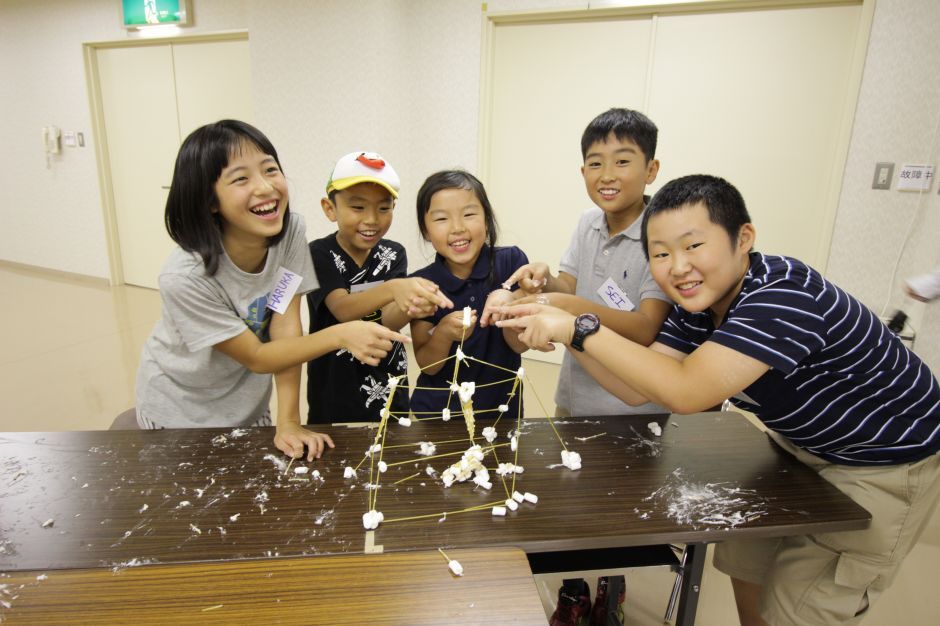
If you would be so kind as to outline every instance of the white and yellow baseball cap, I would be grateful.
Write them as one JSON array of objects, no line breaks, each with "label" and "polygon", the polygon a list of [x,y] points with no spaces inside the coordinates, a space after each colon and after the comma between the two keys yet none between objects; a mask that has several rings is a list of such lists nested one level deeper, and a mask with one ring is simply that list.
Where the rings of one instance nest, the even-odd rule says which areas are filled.
[{"label": "white and yellow baseball cap", "polygon": [[369,182],[381,185],[391,193],[392,197],[397,199],[400,186],[400,180],[398,175],[389,163],[384,160],[379,154],[372,152],[357,151],[346,155],[339,159],[335,165],[326,188],[327,195],[334,191],[343,190],[360,183]]}]

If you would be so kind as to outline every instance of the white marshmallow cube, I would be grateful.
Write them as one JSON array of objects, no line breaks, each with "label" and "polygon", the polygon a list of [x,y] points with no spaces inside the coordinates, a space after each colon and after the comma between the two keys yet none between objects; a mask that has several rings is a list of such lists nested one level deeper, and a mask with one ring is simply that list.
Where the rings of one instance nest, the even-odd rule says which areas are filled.
[{"label": "white marshmallow cube", "polygon": [[526,501],[534,504],[538,502],[538,496],[532,493],[528,492],[526,492],[523,496],[524,500]]},{"label": "white marshmallow cube", "polygon": [[379,461],[378,466],[378,468],[380,473],[384,473],[386,472],[388,468],[387,463],[383,461]]},{"label": "white marshmallow cube", "polygon": [[295,468],[294,469],[294,473],[299,475],[306,474],[309,470],[309,468],[304,466],[299,466]]},{"label": "white marshmallow cube", "polygon": [[492,516],[506,516],[507,512],[506,507],[502,506],[492,506]]},{"label": "white marshmallow cube", "polygon": [[442,421],[449,421],[451,418],[451,413],[449,408],[444,408],[442,411]]},{"label": "white marshmallow cube", "polygon": [[462,324],[463,328],[469,328],[471,324],[472,309],[468,306],[463,308]]},{"label": "white marshmallow cube", "polygon": [[374,510],[370,510],[362,515],[364,528],[370,530],[377,528],[378,524],[384,520],[384,516],[381,512]]},{"label": "white marshmallow cube", "polygon": [[512,511],[516,511],[517,510],[519,505],[516,501],[511,498],[510,498],[505,501],[505,505],[508,509]]},{"label": "white marshmallow cube", "polygon": [[407,417],[402,417],[398,419],[399,426],[400,425],[404,427],[409,427],[413,424],[412,423],[411,419]]},{"label": "white marshmallow cube", "polygon": [[498,406],[498,408],[499,412],[504,413],[508,412],[509,408],[508,404],[502,404]]},{"label": "white marshmallow cube", "polygon": [[512,495],[512,499],[519,503],[523,502],[524,498],[523,494],[517,491],[514,491]]},{"label": "white marshmallow cube", "polygon": [[466,360],[466,356],[464,352],[458,347],[455,353],[455,357],[458,362]]},{"label": "white marshmallow cube", "polygon": [[518,446],[518,440],[516,436],[512,436],[510,440],[511,451],[516,451]]},{"label": "white marshmallow cube", "polygon": [[495,428],[491,426],[486,426],[482,431],[482,435],[486,440],[488,442],[492,443],[497,436],[497,432]]},{"label": "white marshmallow cube", "polygon": [[581,457],[579,453],[567,450],[562,450],[561,454],[562,464],[572,470],[577,470],[581,468]]},{"label": "white marshmallow cube", "polygon": [[659,424],[655,422],[651,422],[647,425],[652,434],[658,437],[662,435],[662,430]]},{"label": "white marshmallow cube", "polygon": [[462,576],[464,571],[462,565],[458,561],[454,560],[450,560],[448,564],[449,569],[453,572],[454,575],[458,576]]}]

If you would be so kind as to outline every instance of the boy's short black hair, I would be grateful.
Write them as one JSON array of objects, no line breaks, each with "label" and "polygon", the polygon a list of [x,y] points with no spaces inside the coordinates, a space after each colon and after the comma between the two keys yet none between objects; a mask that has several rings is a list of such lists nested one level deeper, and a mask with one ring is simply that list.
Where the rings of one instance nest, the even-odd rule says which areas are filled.
[{"label": "boy's short black hair", "polygon": [[[273,144],[260,130],[242,121],[226,119],[197,128],[184,140],[179,150],[165,209],[165,225],[172,240],[184,250],[200,254],[208,275],[215,275],[223,252],[221,216],[211,211],[219,205],[215,190],[215,184],[232,156],[238,154],[247,146],[253,146],[261,152],[272,156],[280,169],[280,162]],[[284,211],[282,231],[268,240],[268,246],[274,245],[286,235],[290,212],[288,204]]]},{"label": "boy's short black hair", "polygon": [[639,146],[648,162],[655,158],[658,134],[658,128],[646,115],[634,110],[622,108],[612,108],[593,119],[588,125],[582,135],[581,141],[582,161],[586,158],[587,153],[591,146],[598,142],[605,142],[612,132],[620,140],[631,140]]},{"label": "boy's short black hair", "polygon": [[655,215],[687,206],[702,203],[707,209],[710,221],[722,227],[728,234],[733,248],[742,225],[752,222],[743,198],[731,183],[719,177],[701,174],[682,177],[671,181],[657,192],[648,204],[643,215],[641,241],[647,260],[649,259],[648,236],[648,222]]}]

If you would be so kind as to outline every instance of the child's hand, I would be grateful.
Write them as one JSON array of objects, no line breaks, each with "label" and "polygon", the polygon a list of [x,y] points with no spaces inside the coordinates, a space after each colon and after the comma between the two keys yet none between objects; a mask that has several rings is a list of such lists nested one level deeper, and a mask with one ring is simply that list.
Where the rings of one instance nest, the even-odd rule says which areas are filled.
[{"label": "child's hand", "polygon": [[391,349],[394,341],[410,343],[410,338],[374,322],[367,322],[359,320],[340,324],[334,327],[340,334],[338,346],[350,352],[354,358],[363,363],[375,367],[386,356]]},{"label": "child's hand", "polygon": [[501,308],[500,313],[507,318],[495,324],[502,328],[511,328],[519,332],[518,339],[529,348],[547,352],[556,349],[552,342],[558,342],[566,345],[570,343],[574,333],[574,316],[559,309],[536,304],[527,304]]},{"label": "child's hand", "polygon": [[308,449],[307,462],[320,458],[326,447],[335,448],[333,441],[328,435],[307,430],[298,423],[289,422],[277,425],[274,441],[277,448],[292,458],[301,458],[305,444]]},{"label": "child's hand", "polygon": [[503,287],[508,289],[518,282],[520,290],[530,294],[541,293],[542,289],[546,286],[551,275],[547,263],[536,262],[524,265],[518,269],[503,283]]},{"label": "child's hand", "polygon": [[514,303],[514,296],[508,289],[496,289],[488,295],[480,321],[480,326],[485,327],[506,317],[497,311],[498,308],[510,305]]},{"label": "child's hand", "polygon": [[434,330],[434,335],[446,338],[453,342],[459,342],[462,338],[466,339],[472,335],[477,322],[477,316],[475,310],[471,312],[470,326],[464,330],[463,323],[463,310],[456,311],[443,317],[438,323]]},{"label": "child's hand", "polygon": [[419,277],[389,280],[389,286],[391,290],[396,304],[403,313],[413,318],[427,317],[433,314],[438,307],[453,308],[453,302],[442,294],[438,286],[431,281]]}]

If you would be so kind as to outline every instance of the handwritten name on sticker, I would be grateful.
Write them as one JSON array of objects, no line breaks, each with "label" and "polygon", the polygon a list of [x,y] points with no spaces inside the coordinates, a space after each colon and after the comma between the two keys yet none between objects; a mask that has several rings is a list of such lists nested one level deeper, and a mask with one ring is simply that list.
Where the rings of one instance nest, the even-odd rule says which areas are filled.
[{"label": "handwritten name on sticker", "polygon": [[293,297],[299,288],[302,282],[301,276],[283,267],[279,267],[276,281],[268,299],[267,308],[281,314],[285,313]]},{"label": "handwritten name on sticker", "polygon": [[619,286],[609,277],[598,289],[597,292],[607,306],[618,310],[627,311],[633,310],[635,306]]}]

